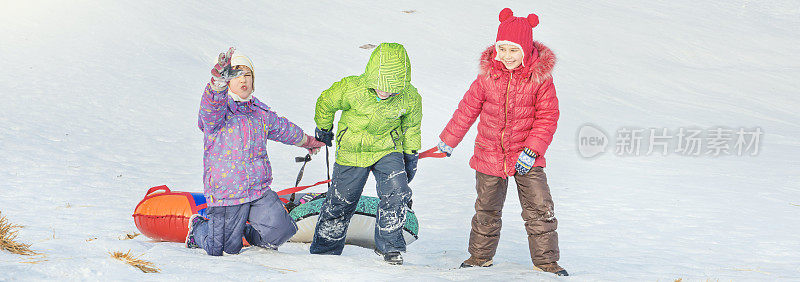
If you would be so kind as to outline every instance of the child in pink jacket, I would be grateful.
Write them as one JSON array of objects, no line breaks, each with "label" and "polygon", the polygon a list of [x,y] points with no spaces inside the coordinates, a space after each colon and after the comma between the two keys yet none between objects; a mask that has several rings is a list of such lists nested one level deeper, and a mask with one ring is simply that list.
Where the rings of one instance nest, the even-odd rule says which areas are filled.
[{"label": "child in pink jacket", "polygon": [[512,11],[507,8],[501,11],[496,43],[484,51],[480,60],[480,73],[460,102],[458,108],[440,135],[441,141],[438,148],[449,156],[479,116],[478,133],[475,142],[474,154],[469,165],[476,170],[476,182],[477,197],[469,242],[469,250],[471,257],[462,263],[461,267],[487,267],[492,265],[500,235],[502,210],[508,184],[508,177],[514,177],[523,210],[522,214],[527,232],[531,258],[536,269],[566,276],[567,272],[556,263],[559,259],[558,237],[556,232],[557,222],[554,213],[554,206],[544,170],[545,164],[545,154],[555,132],[559,115],[558,103],[551,73],[555,63],[555,56],[551,50],[541,43],[533,41],[532,28],[538,25],[538,17],[533,14],[523,17],[514,17]]}]

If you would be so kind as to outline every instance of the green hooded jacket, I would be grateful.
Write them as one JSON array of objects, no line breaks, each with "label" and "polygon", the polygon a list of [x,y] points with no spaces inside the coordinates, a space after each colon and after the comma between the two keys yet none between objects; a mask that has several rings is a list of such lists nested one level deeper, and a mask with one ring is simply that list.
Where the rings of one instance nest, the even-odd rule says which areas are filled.
[{"label": "green hooded jacket", "polygon": [[[319,129],[332,130],[335,112],[342,110],[335,139],[336,145],[336,162],[341,165],[361,167],[371,166],[387,154],[394,152],[411,153],[421,149],[421,133],[420,129],[422,116],[421,98],[415,87],[410,83],[411,77],[410,60],[404,47],[397,43],[381,43],[371,55],[364,74],[357,76],[348,76],[335,83],[321,94],[317,101],[314,120]],[[375,89],[397,94],[383,100],[378,98]]]}]

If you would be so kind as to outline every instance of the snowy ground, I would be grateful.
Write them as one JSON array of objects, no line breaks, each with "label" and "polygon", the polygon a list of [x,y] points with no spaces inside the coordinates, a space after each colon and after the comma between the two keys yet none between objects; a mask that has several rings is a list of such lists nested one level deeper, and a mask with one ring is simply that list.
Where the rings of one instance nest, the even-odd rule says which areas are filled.
[{"label": "snowy ground", "polygon": [[[405,280],[563,280],[594,281],[625,280],[800,280],[800,140],[800,82],[800,4],[796,1],[607,1],[390,1],[365,5],[362,1],[302,2],[233,3],[226,7],[141,1],[129,4],[104,1],[0,1],[0,94],[0,180],[0,210],[12,223],[21,224],[20,239],[47,256],[31,259],[0,251],[0,280],[241,280],[248,279]],[[343,76],[362,73],[370,51],[357,48],[366,43],[399,42],[407,46],[413,65],[413,81],[424,97],[423,143],[430,148],[477,72],[478,54],[494,41],[499,10],[508,5],[519,15],[535,12],[541,17],[534,36],[552,48],[560,59],[554,75],[561,107],[560,126],[548,153],[548,175],[557,210],[562,258],[560,262],[573,276],[563,278],[532,271],[520,209],[513,183],[506,203],[503,234],[493,268],[454,270],[468,255],[466,248],[474,197],[474,172],[469,167],[474,129],[449,160],[422,160],[413,184],[415,209],[421,225],[420,239],[409,246],[404,266],[387,266],[369,250],[349,245],[341,257],[308,256],[308,244],[287,243],[276,252],[248,248],[239,256],[211,257],[177,243],[155,243],[142,236],[127,241],[118,237],[137,231],[130,214],[148,187],[164,184],[181,191],[202,191],[202,135],[195,125],[199,101],[213,58],[231,44],[250,54],[255,64],[257,96],[310,133],[313,129],[313,107],[318,94]],[[619,128],[761,128],[763,132],[758,156],[615,155],[612,143],[606,153],[589,160],[578,155],[577,130],[584,124],[593,123],[613,137]],[[276,190],[292,186],[298,165],[291,161],[303,149],[270,144]],[[131,250],[162,269],[161,274],[146,274],[110,258],[108,252]],[[323,179],[325,162],[317,160],[306,171],[306,184]]]}]

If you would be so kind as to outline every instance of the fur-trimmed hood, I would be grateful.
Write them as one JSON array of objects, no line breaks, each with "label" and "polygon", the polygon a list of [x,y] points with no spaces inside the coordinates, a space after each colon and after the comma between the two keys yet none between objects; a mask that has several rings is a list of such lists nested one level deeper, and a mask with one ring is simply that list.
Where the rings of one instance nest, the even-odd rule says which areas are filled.
[{"label": "fur-trimmed hood", "polygon": [[[538,57],[532,58],[533,62],[531,63],[526,62],[526,66],[511,71],[523,77],[528,77],[536,83],[540,83],[552,77],[552,71],[556,62],[556,58],[552,50],[540,42],[534,40],[534,46],[538,52]],[[495,45],[490,45],[482,54],[480,60],[480,74],[489,76],[496,79],[504,72],[509,72],[502,63],[494,59],[496,55]]]}]

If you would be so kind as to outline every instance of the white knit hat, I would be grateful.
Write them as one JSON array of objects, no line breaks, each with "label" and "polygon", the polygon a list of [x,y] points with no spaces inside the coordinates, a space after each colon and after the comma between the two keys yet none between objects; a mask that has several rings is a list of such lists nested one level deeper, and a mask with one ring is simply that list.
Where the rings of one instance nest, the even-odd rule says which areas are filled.
[{"label": "white knit hat", "polygon": [[231,67],[235,67],[241,65],[247,66],[251,71],[253,79],[253,85],[251,95],[243,99],[239,97],[231,92],[229,92],[230,96],[235,99],[234,100],[242,102],[243,101],[249,101],[252,97],[255,90],[255,73],[254,68],[252,62],[249,57],[248,57],[238,50],[235,50],[231,58]]},{"label": "white knit hat", "polygon": [[237,50],[233,53],[231,60],[231,66],[234,67],[240,65],[248,66],[253,73],[255,72],[252,62],[248,57]]}]

